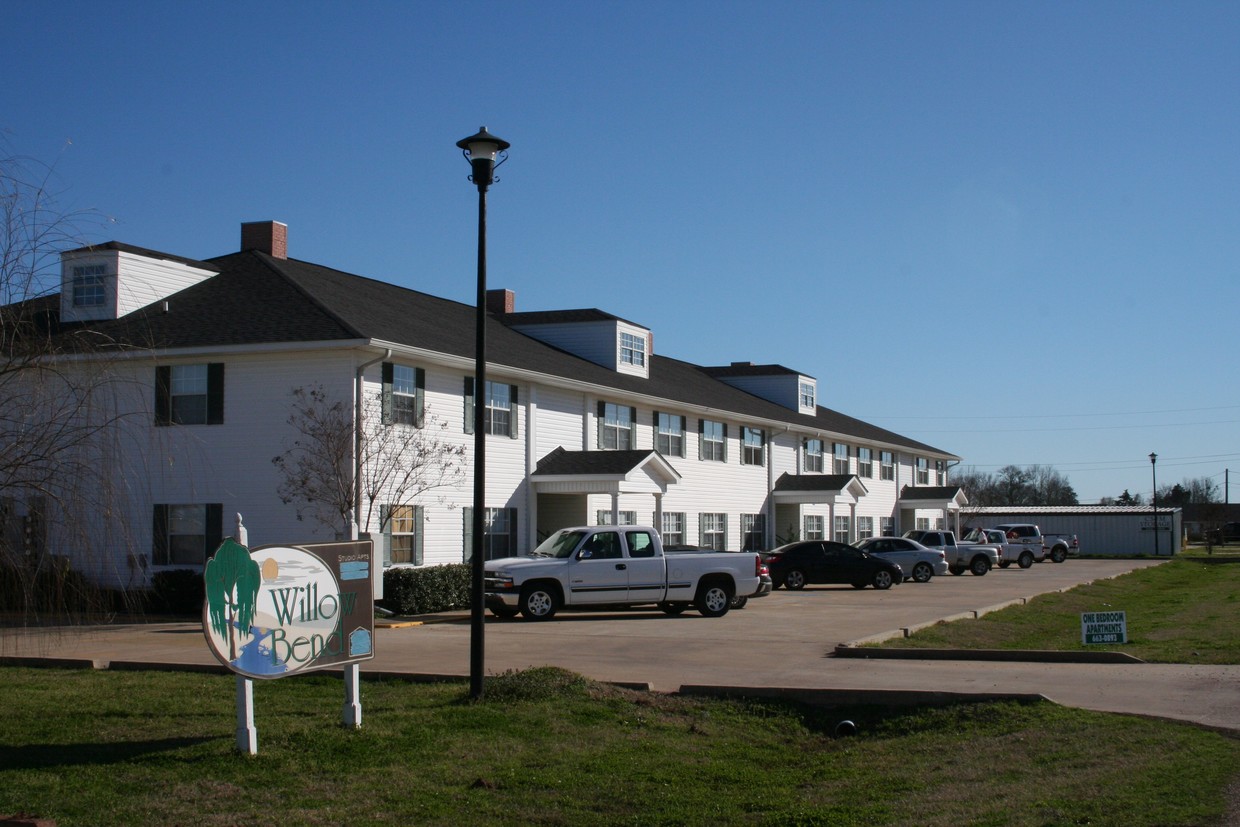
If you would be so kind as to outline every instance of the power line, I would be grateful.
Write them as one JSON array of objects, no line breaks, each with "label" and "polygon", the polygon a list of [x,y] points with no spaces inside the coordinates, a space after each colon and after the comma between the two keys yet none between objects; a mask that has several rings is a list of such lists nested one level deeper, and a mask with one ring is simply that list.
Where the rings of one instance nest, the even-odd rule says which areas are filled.
[{"label": "power line", "polygon": [[862,415],[858,418],[894,421],[920,420],[925,421],[952,420],[991,420],[1102,417],[1170,414],[1230,410],[1240,410],[1240,406],[1216,406],[1211,407],[1141,411],[1131,411],[1088,413],[1028,414],[1006,415],[931,416],[893,416],[882,414]]}]

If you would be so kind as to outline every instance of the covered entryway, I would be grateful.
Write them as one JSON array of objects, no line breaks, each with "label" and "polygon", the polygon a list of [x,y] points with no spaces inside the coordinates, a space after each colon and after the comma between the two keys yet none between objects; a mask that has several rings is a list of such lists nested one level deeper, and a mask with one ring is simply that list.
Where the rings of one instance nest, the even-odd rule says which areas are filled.
[{"label": "covered entryway", "polygon": [[856,538],[857,505],[868,491],[857,475],[785,474],[776,481],[772,495],[775,508],[775,545],[806,538],[806,517],[810,517],[813,524],[818,516],[822,518],[822,536],[808,539],[836,539],[834,532],[836,517],[847,517],[849,541]]},{"label": "covered entryway", "polygon": [[668,487],[681,481],[680,474],[655,450],[573,451],[557,448],[539,461],[529,480],[534,493],[534,513],[528,522],[536,532],[531,548],[551,533],[566,526],[594,524],[596,518],[590,514],[590,496],[607,495],[612,524],[619,524],[622,505],[637,512],[637,522],[650,524],[660,531],[662,526],[662,503]]},{"label": "covered entryway", "polygon": [[[959,518],[961,508],[968,504],[968,499],[960,486],[941,486],[907,487],[902,489],[898,505],[899,518],[896,533],[900,534],[909,529],[919,528],[916,523],[918,512],[922,512],[922,517],[929,520],[942,519],[942,525],[931,523],[924,527],[932,529],[951,530],[959,535]],[[938,512],[934,517],[924,512]]]}]

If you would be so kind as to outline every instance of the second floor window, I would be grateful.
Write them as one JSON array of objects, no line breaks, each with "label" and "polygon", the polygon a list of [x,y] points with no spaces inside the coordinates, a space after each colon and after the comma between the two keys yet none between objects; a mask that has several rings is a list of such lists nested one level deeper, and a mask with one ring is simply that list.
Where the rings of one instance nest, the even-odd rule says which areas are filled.
[{"label": "second floor window", "polygon": [[849,445],[840,443],[833,443],[833,474],[846,474],[850,473],[849,462]]},{"label": "second floor window", "polygon": [[881,480],[895,480],[895,465],[893,452],[883,450],[880,454],[880,476]]},{"label": "second floor window", "polygon": [[941,486],[946,485],[946,478],[947,478],[945,461],[937,460],[935,464],[936,485]]},{"label": "second floor window", "polygon": [[666,456],[685,457],[685,417],[661,412],[657,412],[655,416],[656,426],[656,450]]},{"label": "second floor window", "polygon": [[699,420],[700,434],[700,460],[726,462],[726,445],[727,429],[724,423],[708,420]]},{"label": "second floor window", "polygon": [[630,450],[636,447],[636,408],[605,402],[598,402],[598,424],[599,428],[598,443],[600,449],[609,450]]},{"label": "second floor window", "polygon": [[383,419],[386,425],[395,423],[421,427],[423,423],[423,410],[425,387],[425,375],[424,370],[410,366],[384,362],[382,369]]},{"label": "second floor window", "polygon": [[865,478],[873,478],[873,460],[872,449],[864,447],[859,447],[857,452],[858,460],[858,476]]},{"label": "second floor window", "polygon": [[[517,416],[518,398],[518,386],[488,381],[486,385],[486,394],[483,412],[484,433],[514,438],[518,436]],[[465,401],[464,421],[466,433],[473,433],[476,419],[473,377],[464,377]]]},{"label": "second floor window", "polygon": [[742,430],[742,464],[764,466],[764,430],[746,427]]},{"label": "second floor window", "polygon": [[224,363],[203,364],[160,366],[156,368],[155,421],[157,425],[190,424],[223,424],[224,386]]},{"label": "second floor window", "polygon": [[824,471],[823,441],[819,439],[806,439],[804,445],[804,470],[807,472],[820,472]]},{"label": "second floor window", "polygon": [[929,485],[929,474],[928,459],[919,456],[916,460],[916,484],[922,486]]}]

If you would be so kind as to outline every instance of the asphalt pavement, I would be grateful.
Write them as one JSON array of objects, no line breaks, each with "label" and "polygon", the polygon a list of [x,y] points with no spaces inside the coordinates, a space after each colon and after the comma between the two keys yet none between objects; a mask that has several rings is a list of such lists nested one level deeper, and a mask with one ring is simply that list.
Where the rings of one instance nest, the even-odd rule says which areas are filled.
[{"label": "asphalt pavement", "polygon": [[[1021,661],[844,658],[835,655],[839,646],[895,635],[944,619],[967,619],[1005,605],[1159,563],[1155,560],[1072,559],[1061,565],[1046,563],[1027,569],[997,569],[985,576],[936,577],[928,584],[905,583],[883,592],[842,587],[810,587],[798,593],[779,590],[721,618],[707,619],[692,610],[674,618],[656,610],[563,612],[549,622],[498,621],[488,615],[484,628],[483,660],[487,674],[544,665],[560,666],[595,679],[656,690],[786,695],[824,702],[881,701],[895,703],[959,697],[976,698],[1041,696],[1069,706],[1184,721],[1240,733],[1240,665],[1210,666],[1126,663],[1058,663],[1031,652]],[[0,631],[0,664],[34,664],[92,668],[223,669],[207,647],[199,622],[176,622]],[[459,612],[416,619],[398,619],[376,628],[374,659],[362,663],[362,673],[402,675],[417,679],[469,677],[471,658],[471,621],[467,612]]]}]

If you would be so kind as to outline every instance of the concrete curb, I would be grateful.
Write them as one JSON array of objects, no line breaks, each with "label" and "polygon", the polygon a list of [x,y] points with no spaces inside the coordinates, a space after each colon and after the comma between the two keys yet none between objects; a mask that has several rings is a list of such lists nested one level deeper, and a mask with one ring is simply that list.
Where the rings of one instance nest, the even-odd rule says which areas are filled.
[{"label": "concrete curb", "polygon": [[835,657],[848,658],[895,659],[910,660],[946,660],[1010,662],[1058,663],[1115,664],[1142,664],[1147,662],[1126,653],[1110,651],[1090,652],[1043,650],[974,650],[952,649],[886,649],[858,646],[853,643],[837,645],[833,653]]}]

